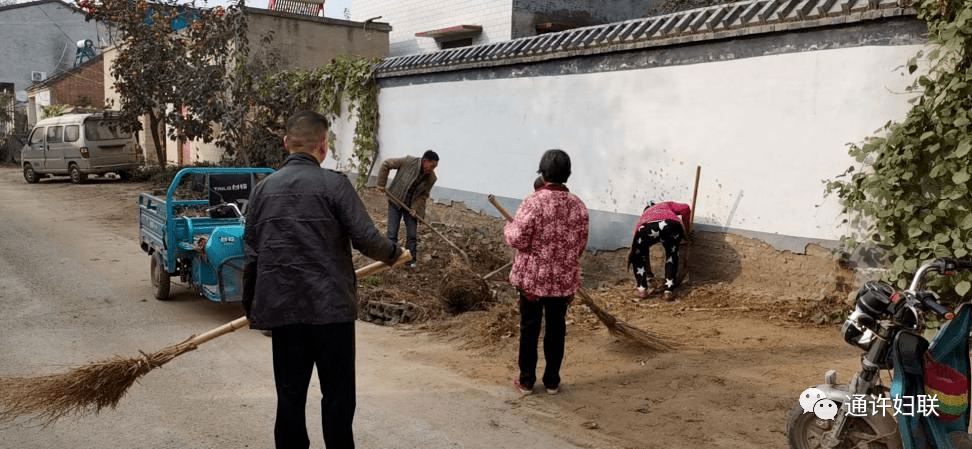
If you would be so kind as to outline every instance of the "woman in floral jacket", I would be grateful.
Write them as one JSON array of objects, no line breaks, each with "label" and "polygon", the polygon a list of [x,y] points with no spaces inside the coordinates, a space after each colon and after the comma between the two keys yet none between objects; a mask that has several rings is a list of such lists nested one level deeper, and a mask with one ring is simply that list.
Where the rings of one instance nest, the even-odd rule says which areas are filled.
[{"label": "woman in floral jacket", "polygon": [[514,379],[514,385],[524,394],[531,393],[536,382],[537,348],[542,318],[546,315],[546,327],[543,343],[546,364],[542,381],[548,394],[558,394],[561,380],[559,372],[563,358],[566,330],[565,317],[567,308],[574,294],[580,287],[579,258],[586,246],[588,234],[588,213],[585,204],[564,186],[570,174],[570,157],[560,149],[546,151],[541,159],[538,171],[546,182],[522,202],[514,219],[506,224],[504,234],[506,243],[517,250],[509,281],[520,291],[520,316],[519,376]]}]

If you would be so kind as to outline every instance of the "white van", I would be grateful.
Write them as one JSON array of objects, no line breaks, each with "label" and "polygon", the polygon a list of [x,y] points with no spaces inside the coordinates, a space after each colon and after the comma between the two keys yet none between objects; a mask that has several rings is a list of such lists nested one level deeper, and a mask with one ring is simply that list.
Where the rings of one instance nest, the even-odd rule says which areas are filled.
[{"label": "white van", "polygon": [[21,151],[21,162],[25,180],[29,183],[37,183],[43,175],[69,175],[73,183],[81,183],[91,174],[117,173],[124,180],[138,167],[135,141],[130,133],[123,132],[114,125],[112,117],[105,113],[86,113],[84,114],[69,114],[41,120],[34,126],[27,143]]}]

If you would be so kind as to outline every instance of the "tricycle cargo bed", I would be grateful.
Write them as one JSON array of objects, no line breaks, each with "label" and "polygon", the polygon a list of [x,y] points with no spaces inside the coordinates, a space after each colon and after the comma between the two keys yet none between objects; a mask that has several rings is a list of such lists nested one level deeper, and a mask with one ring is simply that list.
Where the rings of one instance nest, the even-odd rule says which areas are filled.
[{"label": "tricycle cargo bed", "polygon": [[[150,254],[156,251],[164,252],[170,249],[164,236],[171,226],[176,245],[176,258],[194,250],[194,243],[200,238],[207,238],[218,227],[242,224],[239,217],[225,218],[213,218],[208,216],[176,215],[171,216],[170,225],[166,225],[168,219],[165,214],[166,203],[163,199],[144,193],[139,195],[139,224],[142,250]],[[180,206],[208,206],[208,201],[180,201]]]},{"label": "tricycle cargo bed", "polygon": [[[139,234],[141,248],[151,256],[152,280],[157,299],[167,299],[170,276],[179,276],[183,282],[208,299],[221,302],[232,302],[240,300],[242,282],[244,213],[250,192],[259,179],[274,171],[266,168],[195,167],[179,170],[163,197],[145,193],[139,195]],[[179,185],[189,175],[191,182],[189,187]]]}]

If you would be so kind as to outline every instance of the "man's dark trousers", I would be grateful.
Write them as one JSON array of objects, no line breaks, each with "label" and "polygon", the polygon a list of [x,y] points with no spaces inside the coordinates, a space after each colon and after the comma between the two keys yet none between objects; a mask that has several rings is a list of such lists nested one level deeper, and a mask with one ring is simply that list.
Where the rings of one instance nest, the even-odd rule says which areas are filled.
[{"label": "man's dark trousers", "polygon": [[401,221],[404,220],[406,231],[406,247],[410,252],[412,256],[412,261],[417,260],[417,219],[410,214],[404,209],[389,201],[387,237],[397,246],[398,236]]},{"label": "man's dark trousers", "polygon": [[278,400],[274,437],[277,449],[309,448],[309,441],[306,426],[305,410],[309,384],[315,363],[323,396],[321,403],[324,442],[327,449],[350,449],[354,447],[352,428],[353,417],[356,405],[355,386],[355,359],[354,322],[319,325],[290,325],[272,329],[272,344],[274,376]]}]

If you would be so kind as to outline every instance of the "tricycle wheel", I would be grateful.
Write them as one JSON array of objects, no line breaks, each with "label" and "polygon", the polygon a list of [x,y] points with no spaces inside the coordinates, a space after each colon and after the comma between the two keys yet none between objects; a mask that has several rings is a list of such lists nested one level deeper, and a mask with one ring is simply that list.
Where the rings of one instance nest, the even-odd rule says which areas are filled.
[{"label": "tricycle wheel", "polygon": [[170,276],[164,267],[164,263],[161,259],[160,253],[156,252],[151,256],[151,261],[150,270],[152,283],[154,290],[154,297],[159,300],[164,300],[168,299],[170,288]]}]

